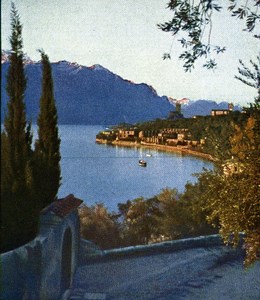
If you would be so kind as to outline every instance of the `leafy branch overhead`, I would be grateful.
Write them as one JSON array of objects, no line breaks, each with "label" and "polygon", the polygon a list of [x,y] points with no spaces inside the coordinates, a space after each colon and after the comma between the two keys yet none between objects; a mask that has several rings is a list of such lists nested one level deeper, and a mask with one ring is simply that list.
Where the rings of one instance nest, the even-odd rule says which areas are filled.
[{"label": "leafy branch overhead", "polygon": [[[158,24],[159,29],[165,32],[170,32],[174,38],[180,37],[178,40],[185,50],[180,54],[179,58],[184,61],[183,67],[186,72],[191,70],[194,66],[195,62],[200,58],[204,58],[206,60],[203,66],[209,69],[216,68],[215,54],[223,53],[226,49],[225,47],[212,44],[211,40],[211,36],[213,25],[212,14],[221,12],[222,8],[219,4],[220,1],[216,0],[200,0],[196,1],[186,0],[170,0],[167,7],[173,12],[173,16],[171,20],[164,23]],[[228,8],[231,13],[231,16],[246,20],[246,26],[245,30],[249,32],[253,32],[257,23],[260,19],[260,15],[256,12],[260,5],[260,0],[249,0],[245,1],[235,0],[229,0],[230,4]],[[172,48],[170,51],[163,54],[163,59],[170,59]],[[259,38],[260,36],[255,34],[254,37]]]},{"label": "leafy branch overhead", "polygon": [[[238,70],[241,76],[243,76],[244,77],[236,76],[234,77],[236,78],[247,85],[257,89],[260,93],[260,67],[259,69],[260,63],[260,58],[259,56],[257,57],[258,63],[253,62],[255,61],[250,60],[250,62],[253,68],[252,69],[254,70],[249,69],[249,67],[245,66],[245,64],[240,60],[239,60],[241,67],[238,68]],[[246,78],[247,80],[243,79]]]}]

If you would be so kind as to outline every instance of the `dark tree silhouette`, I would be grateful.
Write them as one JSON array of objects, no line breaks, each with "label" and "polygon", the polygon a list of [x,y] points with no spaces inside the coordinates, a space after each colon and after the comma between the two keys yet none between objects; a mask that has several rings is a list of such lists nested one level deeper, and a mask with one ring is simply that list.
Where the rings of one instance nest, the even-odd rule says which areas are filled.
[{"label": "dark tree silhouette", "polygon": [[40,113],[38,119],[38,139],[35,144],[36,172],[36,193],[38,193],[37,199],[41,208],[51,203],[56,197],[60,184],[61,177],[60,162],[61,157],[60,154],[60,140],[58,132],[58,123],[57,111],[54,96],[54,92],[51,65],[48,56],[41,50],[42,65],[43,69],[42,86],[42,92],[40,102]]},{"label": "dark tree silhouette", "polygon": [[10,38],[11,48],[11,53],[9,57],[10,63],[7,75],[7,93],[9,97],[8,110],[4,122],[4,129],[1,135],[1,197],[2,205],[1,209],[2,213],[1,244],[1,248],[3,251],[17,246],[23,243],[32,237],[35,233],[35,225],[34,212],[30,190],[32,185],[32,159],[31,140],[30,125],[27,126],[26,118],[24,97],[26,86],[26,78],[24,70],[23,57],[23,51],[22,28],[19,15],[13,2],[11,8],[11,29],[12,33]]}]

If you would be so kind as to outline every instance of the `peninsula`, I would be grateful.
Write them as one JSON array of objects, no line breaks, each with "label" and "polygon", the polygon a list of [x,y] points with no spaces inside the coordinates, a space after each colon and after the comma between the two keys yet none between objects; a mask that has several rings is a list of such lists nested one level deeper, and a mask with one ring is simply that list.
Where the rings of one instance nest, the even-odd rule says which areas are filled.
[{"label": "peninsula", "polygon": [[[100,132],[96,136],[96,142],[106,144],[128,147],[144,147],[156,149],[163,151],[172,151],[190,155],[194,155],[208,160],[215,161],[219,155],[218,150],[221,148],[230,149],[230,138],[234,131],[234,124],[239,124],[245,122],[246,115],[238,111],[234,111],[230,110],[212,110],[211,115],[205,116],[195,116],[192,118],[185,118],[181,117],[176,119],[157,119],[154,121],[139,123],[133,125],[124,123],[116,126],[112,126]],[[230,159],[228,157],[224,159]]]},{"label": "peninsula", "polygon": [[125,127],[116,127],[99,132],[96,137],[96,143],[114,145],[126,147],[142,147],[161,150],[161,151],[178,152],[185,154],[197,156],[209,160],[215,160],[210,154],[203,152],[205,141],[204,139],[196,140],[191,140],[191,134],[187,128],[183,129],[173,128],[164,128],[160,130],[141,130],[137,127],[123,126]]}]

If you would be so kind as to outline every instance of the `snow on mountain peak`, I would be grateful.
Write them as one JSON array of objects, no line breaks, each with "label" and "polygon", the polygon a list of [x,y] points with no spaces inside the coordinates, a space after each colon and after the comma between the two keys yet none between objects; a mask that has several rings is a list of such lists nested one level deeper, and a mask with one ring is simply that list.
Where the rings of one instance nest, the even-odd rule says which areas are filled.
[{"label": "snow on mountain peak", "polygon": [[177,99],[176,99],[172,97],[168,97],[169,102],[172,104],[176,105],[176,103],[178,103],[182,105],[186,105],[190,103],[191,101],[191,100],[187,98]]},{"label": "snow on mountain peak", "polygon": [[5,63],[9,61],[9,56],[11,53],[11,51],[7,51],[3,50],[1,52],[1,64]]},{"label": "snow on mountain peak", "polygon": [[88,67],[88,69],[98,71],[103,71],[101,70],[109,71],[106,69],[102,66],[98,64],[94,64],[94,65]]},{"label": "snow on mountain peak", "polygon": [[[12,53],[12,51],[10,50],[2,50],[1,53],[1,64],[9,62],[9,57]],[[32,64],[36,62],[34,61],[33,61],[25,52],[23,56],[24,62],[26,64]]]}]

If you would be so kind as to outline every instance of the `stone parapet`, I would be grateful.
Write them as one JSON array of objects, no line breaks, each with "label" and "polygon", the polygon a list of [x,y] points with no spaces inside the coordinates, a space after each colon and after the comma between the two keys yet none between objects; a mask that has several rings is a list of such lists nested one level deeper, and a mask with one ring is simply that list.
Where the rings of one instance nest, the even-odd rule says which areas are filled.
[{"label": "stone parapet", "polygon": [[60,299],[64,292],[70,288],[79,260],[80,230],[79,219],[76,207],[82,202],[71,195],[70,196],[60,200],[58,210],[55,203],[45,209],[40,218],[40,227],[38,236],[30,242],[14,250],[1,254],[1,300],[22,299],[37,300],[41,299],[52,300]]}]

